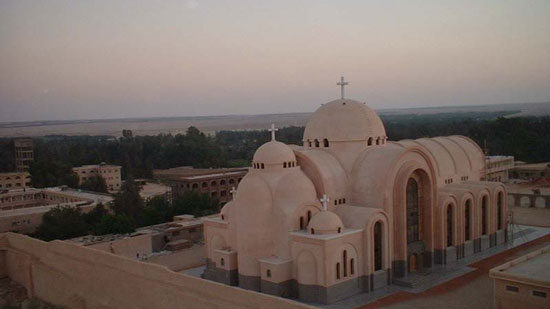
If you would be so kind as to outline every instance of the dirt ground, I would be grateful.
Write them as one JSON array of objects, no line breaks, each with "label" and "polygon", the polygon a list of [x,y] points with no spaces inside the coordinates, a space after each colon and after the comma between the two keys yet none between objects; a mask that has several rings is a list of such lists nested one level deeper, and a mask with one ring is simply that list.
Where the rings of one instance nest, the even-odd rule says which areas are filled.
[{"label": "dirt ground", "polygon": [[550,234],[517,247],[469,265],[469,266],[478,269],[474,271],[418,294],[403,292],[398,293],[376,301],[360,308],[389,308],[393,309],[408,308],[466,308],[470,309],[483,308],[493,308],[493,281],[489,276],[489,270],[510,260],[514,259],[541,248],[550,245]]}]

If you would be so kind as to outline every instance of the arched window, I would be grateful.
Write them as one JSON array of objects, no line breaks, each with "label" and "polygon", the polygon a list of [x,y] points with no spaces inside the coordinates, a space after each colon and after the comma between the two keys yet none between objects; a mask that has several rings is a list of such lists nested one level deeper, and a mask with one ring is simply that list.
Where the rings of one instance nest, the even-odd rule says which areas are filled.
[{"label": "arched window", "polygon": [[373,141],[373,138],[371,137],[369,137],[367,144],[368,146],[372,145]]},{"label": "arched window", "polygon": [[301,216],[299,221],[300,223],[300,230],[303,230],[304,228],[304,218],[302,217]]},{"label": "arched window", "polygon": [[380,143],[380,137],[377,137],[376,140],[376,145],[379,145]]},{"label": "arched window", "polygon": [[207,182],[203,182],[202,185],[203,188],[209,187],[208,186]]},{"label": "arched window", "polygon": [[447,219],[446,217],[447,225],[447,247],[452,246],[453,244],[453,210],[451,205],[448,205],[447,210]]},{"label": "arched window", "polygon": [[414,178],[409,178],[407,185],[406,199],[407,207],[407,243],[411,243],[420,240],[420,234],[421,218],[419,206],[419,199],[418,184]]},{"label": "arched window", "polygon": [[269,269],[267,269],[266,274],[266,275],[269,279],[271,276],[271,270]]},{"label": "arched window", "polygon": [[328,139],[324,138],[326,139],[323,139],[323,146],[326,147],[324,148],[329,147],[329,143]]},{"label": "arched window", "polygon": [[343,252],[343,257],[342,255],[343,261],[343,276],[346,277],[347,275],[347,252],[345,249]]},{"label": "arched window", "polygon": [[338,199],[337,201],[335,198],[334,203],[335,206],[338,205]]},{"label": "arched window", "polygon": [[283,164],[283,168],[287,168],[287,162],[284,162]]},{"label": "arched window", "polygon": [[264,169],[265,168],[264,163],[261,163],[261,169]]},{"label": "arched window", "polygon": [[235,182],[235,180],[234,179],[230,179],[229,182],[229,184],[234,184]]},{"label": "arched window", "polygon": [[468,241],[471,239],[471,230],[470,232],[471,227],[470,223],[471,217],[471,200],[467,200],[465,206],[465,219],[464,217],[465,223],[465,240]]},{"label": "arched window", "polygon": [[355,271],[354,270],[355,266],[354,268],[354,260],[353,257],[350,261],[350,275],[354,275]]},{"label": "arched window", "polygon": [[374,228],[374,261],[375,271],[383,269],[382,268],[382,223],[379,221],[375,223]]},{"label": "arched window", "polygon": [[192,188],[193,189],[197,189],[198,187],[198,183],[193,183]]},{"label": "arched window", "polygon": [[224,258],[221,258],[220,261],[220,265],[223,266],[224,266]]},{"label": "arched window", "polygon": [[336,279],[340,279],[340,263],[336,263]]},{"label": "arched window", "polygon": [[340,233],[341,233],[341,227],[338,227],[338,228],[337,232]]},{"label": "arched window", "polygon": [[307,211],[307,223],[308,225],[311,219],[312,215],[311,211]]},{"label": "arched window", "polygon": [[315,234],[314,228],[311,228],[311,234]]},{"label": "arched window", "polygon": [[497,230],[501,230],[502,228],[502,217],[503,199],[503,193],[501,192],[499,192],[497,198]]},{"label": "arched window", "polygon": [[312,147],[312,143],[311,140],[308,139],[307,142],[308,142],[308,146],[311,147]]},{"label": "arched window", "polygon": [[316,139],[314,140],[315,146],[316,147],[318,148],[319,146],[319,141]]},{"label": "arched window", "polygon": [[211,186],[216,186],[217,184],[217,182],[216,181],[212,181],[211,184]]},{"label": "arched window", "polygon": [[481,216],[482,216],[481,220],[482,224],[482,235],[486,235],[487,233],[487,221],[488,217],[487,212],[487,196],[485,195],[482,199]]}]

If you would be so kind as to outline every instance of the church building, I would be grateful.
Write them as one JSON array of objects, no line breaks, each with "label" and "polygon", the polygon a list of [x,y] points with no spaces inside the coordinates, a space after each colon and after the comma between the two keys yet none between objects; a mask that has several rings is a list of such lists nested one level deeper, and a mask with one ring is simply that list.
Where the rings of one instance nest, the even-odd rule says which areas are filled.
[{"label": "church building", "polygon": [[436,264],[450,264],[506,241],[506,189],[502,183],[485,181],[485,154],[475,142],[464,136],[449,136],[389,142],[383,123],[377,114],[364,103],[344,98],[343,87],[346,83],[342,80],[342,98],[322,105],[309,119],[303,137],[303,146],[287,145],[276,140],[275,129],[272,125],[272,139],[256,150],[250,170],[233,192],[234,198],[224,206],[219,216],[205,220],[204,231],[207,253],[207,268],[203,274],[204,278],[243,288],[308,302],[331,303],[359,293],[369,292],[396,282],[406,282],[407,277],[419,272],[426,272]]}]

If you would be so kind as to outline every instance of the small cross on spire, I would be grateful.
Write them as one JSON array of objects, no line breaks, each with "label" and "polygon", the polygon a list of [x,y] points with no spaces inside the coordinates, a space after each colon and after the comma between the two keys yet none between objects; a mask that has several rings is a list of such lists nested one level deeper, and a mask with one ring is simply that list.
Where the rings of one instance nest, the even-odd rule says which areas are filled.
[{"label": "small cross on spire", "polygon": [[327,204],[330,200],[326,194],[324,194],[322,198],[320,200],[323,205],[323,211],[327,211]]},{"label": "small cross on spire", "polygon": [[235,187],[233,186],[231,190],[230,189],[230,193],[232,194],[232,199],[235,200],[237,191]]},{"label": "small cross on spire", "polygon": [[267,130],[270,132],[271,132],[272,141],[275,141],[275,132],[279,130],[280,129],[276,128],[274,124],[272,124],[270,129]]},{"label": "small cross on spire", "polygon": [[336,84],[341,87],[341,99],[344,99],[344,87],[350,83],[345,81],[344,82],[344,78],[345,77],[341,76],[341,81]]}]

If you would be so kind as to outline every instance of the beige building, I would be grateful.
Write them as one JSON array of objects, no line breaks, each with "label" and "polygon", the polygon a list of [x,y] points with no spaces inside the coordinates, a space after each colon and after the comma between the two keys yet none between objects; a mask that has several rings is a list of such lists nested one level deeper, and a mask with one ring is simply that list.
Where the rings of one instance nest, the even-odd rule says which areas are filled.
[{"label": "beige building", "polygon": [[15,164],[16,172],[25,172],[29,170],[31,164],[34,160],[34,156],[33,143],[32,139],[15,139],[14,142]]},{"label": "beige building", "polygon": [[64,187],[54,187],[41,189],[31,188],[11,190],[0,194],[0,232],[14,231],[15,232],[28,233],[32,232],[41,224],[44,213],[57,206],[80,207],[84,213],[92,209],[99,203],[107,204],[112,201],[112,197],[106,194],[84,192]]},{"label": "beige building", "polygon": [[29,172],[15,172],[13,173],[0,173],[0,191],[3,190],[19,189],[24,188],[31,186],[31,178]]},{"label": "beige building", "polygon": [[218,199],[222,204],[231,201],[232,197],[231,192],[232,188],[237,186],[248,171],[248,168],[203,169],[195,169],[191,167],[179,167],[163,170],[155,170],[154,173],[156,178],[166,181],[170,184],[173,198],[181,196],[187,191],[196,191],[202,193],[208,194],[213,198]]},{"label": "beige building", "polygon": [[507,182],[510,177],[509,176],[510,171],[514,168],[514,156],[486,156],[486,175],[485,179],[489,181]]},{"label": "beige building", "polygon": [[73,168],[73,172],[76,173],[79,179],[79,185],[81,185],[85,182],[91,177],[98,176],[102,177],[105,181],[109,192],[116,192],[120,190],[122,181],[121,178],[121,167],[114,165],[110,165],[103,163],[97,165],[86,165],[78,167]]},{"label": "beige building", "polygon": [[494,279],[494,308],[498,309],[515,308],[550,308],[550,246],[538,250],[519,258],[494,268],[490,272],[490,277]]},{"label": "beige building", "polygon": [[252,167],[239,185],[234,200],[224,206],[219,217],[204,220],[207,263],[203,278],[283,297],[295,297],[305,302],[331,303],[359,293],[372,291],[397,281],[406,282],[411,274],[432,268],[434,264],[450,264],[506,241],[507,189],[500,183],[481,180],[485,173],[485,155],[477,144],[465,136],[451,136],[389,142],[383,123],[375,112],[362,102],[346,99],[340,99],[323,104],[310,118],[305,129],[302,146],[286,145],[275,140],[275,129],[272,128],[272,140],[258,148],[253,158]]},{"label": "beige building", "polygon": [[545,177],[550,178],[550,162],[545,162],[543,163],[526,164],[516,165],[510,174],[512,178],[528,180],[535,180],[539,178]]}]

